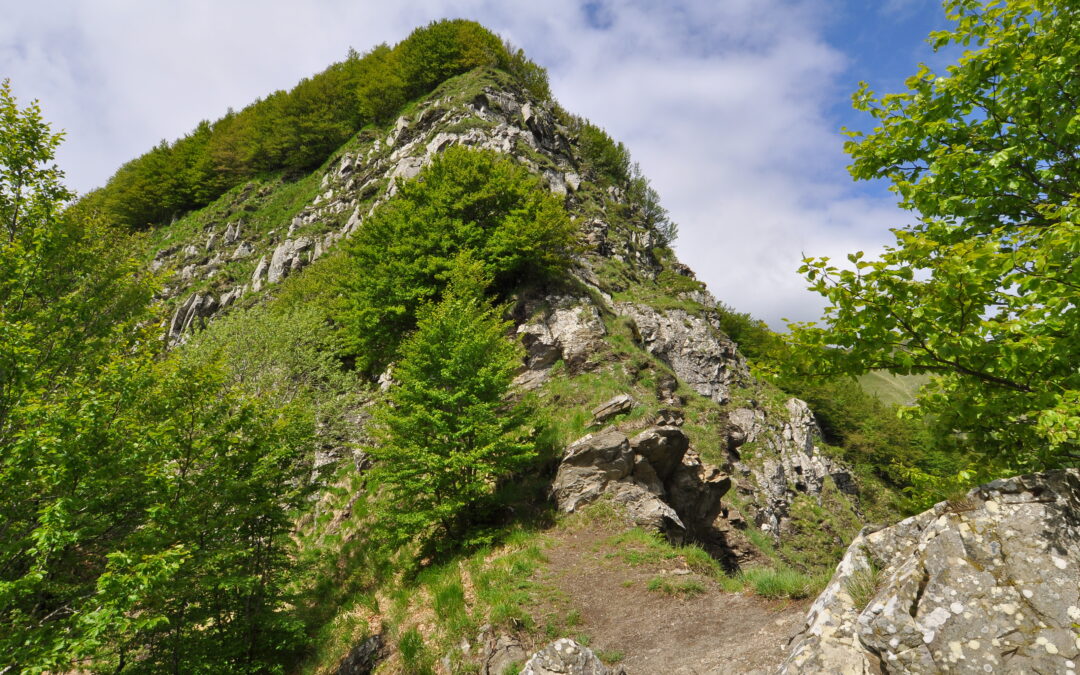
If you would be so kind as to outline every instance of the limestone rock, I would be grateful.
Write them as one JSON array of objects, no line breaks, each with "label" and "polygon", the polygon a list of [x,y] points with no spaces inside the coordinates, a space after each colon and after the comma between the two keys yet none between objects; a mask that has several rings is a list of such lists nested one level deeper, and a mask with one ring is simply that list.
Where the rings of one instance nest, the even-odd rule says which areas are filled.
[{"label": "limestone rock", "polygon": [[546,299],[549,308],[542,312],[536,321],[519,326],[518,331],[527,352],[526,365],[529,370],[538,371],[546,369],[561,358],[573,369],[580,368],[592,353],[599,349],[606,330],[596,307],[589,300],[564,296],[553,296]]},{"label": "limestone rock", "polygon": [[[1080,621],[1080,470],[1070,469],[995,481],[970,491],[966,497],[939,504],[929,510],[886,529],[862,533],[849,548],[829,585],[811,607],[804,629],[796,638],[781,673],[864,673],[1013,672],[1068,673],[1080,657],[1080,642],[1075,627]],[[860,578],[877,578],[877,584],[858,605],[853,593]]]},{"label": "limestone rock", "polygon": [[184,335],[197,327],[201,327],[206,319],[214,314],[220,306],[219,302],[209,294],[193,294],[175,310],[169,325],[168,335],[171,343],[182,341]]},{"label": "limestone rock", "polygon": [[634,400],[629,394],[620,394],[603,403],[592,410],[593,418],[591,424],[596,425],[600,424],[615,416],[629,412],[634,406]]},{"label": "limestone rock", "polygon": [[533,655],[526,663],[520,675],[617,675],[624,672],[621,668],[614,670],[609,668],[589,649],[568,638],[562,638],[548,645]]},{"label": "limestone rock", "polygon": [[509,635],[501,635],[496,639],[491,639],[485,647],[482,669],[482,675],[502,675],[514,665],[519,665],[525,661],[528,655],[519,641]]},{"label": "limestone rock", "polygon": [[311,248],[312,242],[309,237],[300,237],[294,240],[288,239],[276,248],[272,256],[267,273],[267,282],[276,283],[283,279],[292,272],[300,269],[308,260],[302,254]]},{"label": "limestone rock", "polygon": [[633,320],[637,333],[644,348],[671,366],[678,378],[700,394],[720,403],[728,402],[730,387],[746,374],[746,365],[736,351],[736,345],[720,332],[708,318],[692,314],[680,309],[661,311],[645,305],[621,302],[616,309]]}]

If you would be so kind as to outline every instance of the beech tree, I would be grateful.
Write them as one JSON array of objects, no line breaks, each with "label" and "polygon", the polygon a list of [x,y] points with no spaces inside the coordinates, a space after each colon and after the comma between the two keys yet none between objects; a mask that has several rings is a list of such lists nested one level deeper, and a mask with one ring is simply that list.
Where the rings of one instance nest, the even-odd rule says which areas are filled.
[{"label": "beech tree", "polygon": [[850,171],[857,180],[888,178],[903,207],[915,214],[915,224],[893,230],[896,242],[876,261],[853,252],[845,270],[824,258],[806,258],[800,271],[829,302],[823,325],[794,325],[793,339],[818,361],[814,365],[852,374],[879,367],[897,373],[930,373],[936,376],[920,397],[918,406],[943,428],[1009,470],[1030,470],[1075,463],[1080,455],[1080,211],[1080,10],[1075,2],[949,0],[944,4],[953,28],[930,34],[933,47],[967,47],[958,61],[939,74],[924,64],[906,81],[907,91],[877,97],[864,82],[854,96],[855,108],[870,114],[877,124],[871,133],[849,132]]},{"label": "beech tree", "polygon": [[401,358],[392,371],[396,382],[374,416],[377,442],[369,451],[377,461],[375,476],[386,492],[383,513],[398,542],[416,537],[430,550],[439,550],[465,531],[495,488],[497,481],[524,467],[535,455],[535,447],[523,437],[521,410],[503,401],[521,358],[520,347],[505,337],[510,324],[499,319],[497,310],[482,296],[485,283],[481,265],[460,257],[444,299],[421,309],[417,330],[402,345]]}]

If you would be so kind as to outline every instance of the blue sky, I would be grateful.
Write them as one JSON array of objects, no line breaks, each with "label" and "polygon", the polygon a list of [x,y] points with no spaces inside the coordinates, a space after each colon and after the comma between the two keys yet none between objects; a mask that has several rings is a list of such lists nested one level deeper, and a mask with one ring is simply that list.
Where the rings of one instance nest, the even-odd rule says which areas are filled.
[{"label": "blue sky", "polygon": [[839,127],[865,128],[868,122],[850,109],[850,93],[865,79],[879,92],[899,90],[921,60],[942,68],[947,57],[933,54],[924,41],[928,32],[947,25],[938,0],[678,0],[660,3],[643,0],[551,0],[541,3],[512,0],[313,0],[302,4],[291,0],[56,0],[34,3],[0,0],[5,5],[0,31],[0,77],[10,77],[20,100],[40,99],[46,117],[69,134],[58,158],[71,186],[83,192],[103,183],[118,166],[162,140],[182,136],[202,118],[213,119],[340,60],[351,46],[362,52],[380,42],[396,42],[416,26],[441,17],[474,18],[516,43],[548,69],[555,97],[569,110],[587,117],[627,144],[681,229],[677,251],[722,302],[783,328],[782,318],[813,320],[822,306],[796,273],[802,253],[837,257],[858,249],[873,255],[892,239],[887,229],[909,221],[882,185],[850,182]]}]

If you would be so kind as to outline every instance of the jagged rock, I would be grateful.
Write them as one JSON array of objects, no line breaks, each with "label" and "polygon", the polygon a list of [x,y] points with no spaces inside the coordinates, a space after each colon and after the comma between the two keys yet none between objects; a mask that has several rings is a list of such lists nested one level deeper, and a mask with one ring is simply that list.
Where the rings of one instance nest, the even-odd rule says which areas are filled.
[{"label": "jagged rock", "polygon": [[682,430],[677,427],[653,427],[642,432],[629,442],[634,452],[646,459],[653,468],[660,479],[665,482],[681,463],[686,452],[689,447],[689,439]]},{"label": "jagged rock", "polygon": [[336,671],[336,675],[370,675],[383,657],[385,648],[384,641],[381,634],[376,634],[367,638],[354,647],[339,665]]},{"label": "jagged rock", "polygon": [[520,675],[619,675],[625,672],[621,667],[615,670],[609,668],[589,649],[568,638],[562,638],[548,645],[533,655],[526,663]]},{"label": "jagged rock", "polygon": [[217,300],[207,294],[193,294],[175,310],[169,326],[169,337],[171,342],[177,342],[181,340],[184,334],[189,332],[197,325],[201,326],[206,318],[212,315],[220,306]]},{"label": "jagged rock", "polygon": [[666,533],[674,539],[680,540],[685,527],[674,510],[661,499],[662,486],[635,479],[634,473],[641,473],[641,469],[635,470],[635,457],[627,437],[613,427],[588,435],[570,444],[565,453],[552,486],[552,492],[561,511],[571,513],[603,496],[607,496],[623,506],[628,516],[635,524],[645,528]]},{"label": "jagged rock", "polygon": [[257,292],[261,290],[264,282],[269,264],[267,257],[263,256],[258,262],[251,278],[251,283],[253,291]]},{"label": "jagged rock", "polygon": [[275,283],[283,279],[292,272],[301,268],[308,261],[301,254],[309,249],[312,244],[311,239],[307,237],[301,237],[294,240],[288,239],[276,248],[272,256],[267,273],[267,282]]},{"label": "jagged rock", "polygon": [[730,477],[715,467],[703,464],[697,454],[689,450],[689,439],[679,427],[655,427],[645,430],[631,441],[614,427],[583,437],[568,447],[557,472],[552,491],[560,510],[569,513],[604,496],[623,506],[627,515],[636,525],[665,534],[672,541],[683,542],[688,536],[703,543],[729,564],[727,546],[716,522],[722,510],[721,499],[731,486]]},{"label": "jagged rock", "polygon": [[239,239],[240,233],[240,223],[238,222],[228,224],[223,236],[223,242],[226,244],[233,244]]},{"label": "jagged rock", "polygon": [[531,370],[544,370],[562,358],[571,368],[578,368],[583,365],[590,355],[598,349],[606,330],[596,307],[586,300],[564,296],[547,297],[550,308],[542,313],[537,321],[519,326],[518,331],[527,352],[526,365]]},{"label": "jagged rock", "polygon": [[[748,510],[760,528],[778,538],[782,536],[786,526],[789,507],[798,492],[818,497],[824,489],[826,479],[830,478],[840,491],[854,495],[858,490],[848,467],[823,454],[817,446],[821,434],[807,404],[793,397],[785,403],[783,416],[771,415],[761,408],[737,408],[728,413],[727,439],[729,452],[733,458],[734,469],[746,479],[744,483],[749,497]],[[758,444],[752,459],[743,459],[739,450],[749,443]]]},{"label": "jagged rock", "polygon": [[482,666],[482,675],[502,675],[513,666],[519,665],[528,658],[528,654],[518,640],[508,635],[501,635],[496,639],[487,640]]},{"label": "jagged rock", "polygon": [[232,254],[230,259],[236,260],[250,257],[254,252],[254,247],[249,243],[245,242],[241,242]]},{"label": "jagged rock", "polygon": [[672,367],[678,378],[700,394],[720,403],[727,403],[731,386],[746,375],[746,365],[736,351],[736,345],[725,337],[707,318],[676,309],[661,311],[648,306],[630,303],[619,303],[617,307],[618,311],[632,319],[643,347]]},{"label": "jagged rock", "polygon": [[593,409],[592,412],[593,418],[591,424],[598,425],[618,415],[629,412],[633,407],[635,403],[634,399],[628,394],[620,394]]},{"label": "jagged rock", "polygon": [[663,409],[658,411],[654,420],[654,424],[658,426],[682,426],[685,420],[685,416],[682,410],[674,409]]},{"label": "jagged rock", "polygon": [[200,253],[199,249],[193,244],[190,244],[183,248],[183,253],[184,257],[189,258],[198,256]]},{"label": "jagged rock", "polygon": [[[781,673],[872,673],[1005,672],[1069,673],[1080,658],[1080,640],[1075,629],[1080,622],[1080,470],[1070,469],[995,481],[974,489],[964,498],[940,503],[928,511],[876,532],[863,532],[851,545],[828,586],[811,607],[804,629],[796,638]],[[855,584],[876,577],[877,585],[859,594]]]}]

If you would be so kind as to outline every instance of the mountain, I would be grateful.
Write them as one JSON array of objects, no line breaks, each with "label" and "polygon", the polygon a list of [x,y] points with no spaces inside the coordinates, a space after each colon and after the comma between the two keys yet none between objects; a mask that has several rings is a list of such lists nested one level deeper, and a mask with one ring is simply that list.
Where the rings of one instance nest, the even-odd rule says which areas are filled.
[{"label": "mountain", "polygon": [[[180,439],[178,454],[146,461],[147,487],[195,471],[206,500],[160,522],[181,490],[154,506],[135,500],[118,528],[126,545],[167,547],[133,566],[129,609],[97,618],[123,633],[91,632],[79,648],[109,667],[194,669],[215,659],[240,673],[272,667],[313,672],[466,672],[504,672],[554,638],[573,638],[632,672],[741,672],[778,665],[804,605],[778,609],[769,599],[813,595],[866,522],[894,520],[908,508],[893,470],[908,431],[851,383],[792,383],[770,377],[769,355],[781,342],[759,324],[719,303],[670,248],[678,231],[624,146],[552,100],[542,69],[474,23],[433,23],[393,48],[381,46],[158,148],[124,166],[106,187],[85,197],[71,212],[110,220],[133,231],[134,257],[157,284],[153,308],[164,347],[152,367],[176,373],[146,397],[165,424],[145,437]],[[125,570],[71,547],[90,570],[63,591],[86,602]],[[216,553],[214,542],[234,531],[246,537],[237,551]],[[221,448],[213,461],[187,461],[193,448]],[[82,635],[81,608],[60,635]],[[216,463],[247,442],[248,454],[228,465]],[[244,490],[214,482],[223,466]],[[233,393],[253,406],[224,414]],[[285,437],[292,454],[274,455]]]},{"label": "mountain", "polygon": [[[448,80],[382,129],[366,130],[342,145],[317,171],[296,180],[270,178],[241,184],[212,204],[152,233],[152,269],[165,274],[164,300],[173,308],[167,329],[170,341],[180,343],[234,308],[251,306],[288,293],[289,282],[318,271],[353,233],[395,196],[401,181],[416,180],[439,153],[458,146],[506,154],[540,180],[538,184],[562,200],[585,243],[562,278],[515,290],[509,312],[527,353],[515,389],[530,394],[556,420],[559,436],[569,441],[588,432],[589,415],[618,395],[623,399],[596,415],[608,433],[675,433],[688,447],[674,461],[712,478],[711,505],[677,487],[657,485],[642,491],[680,516],[678,540],[699,543],[729,570],[771,560],[816,575],[829,566],[866,519],[857,480],[835,451],[827,447],[807,405],[753,376],[736,344],[721,331],[720,305],[673,253],[658,223],[626,184],[599,173],[582,137],[589,124],[534,96],[502,71],[481,68]],[[339,463],[349,452],[342,448],[328,453]]]}]

